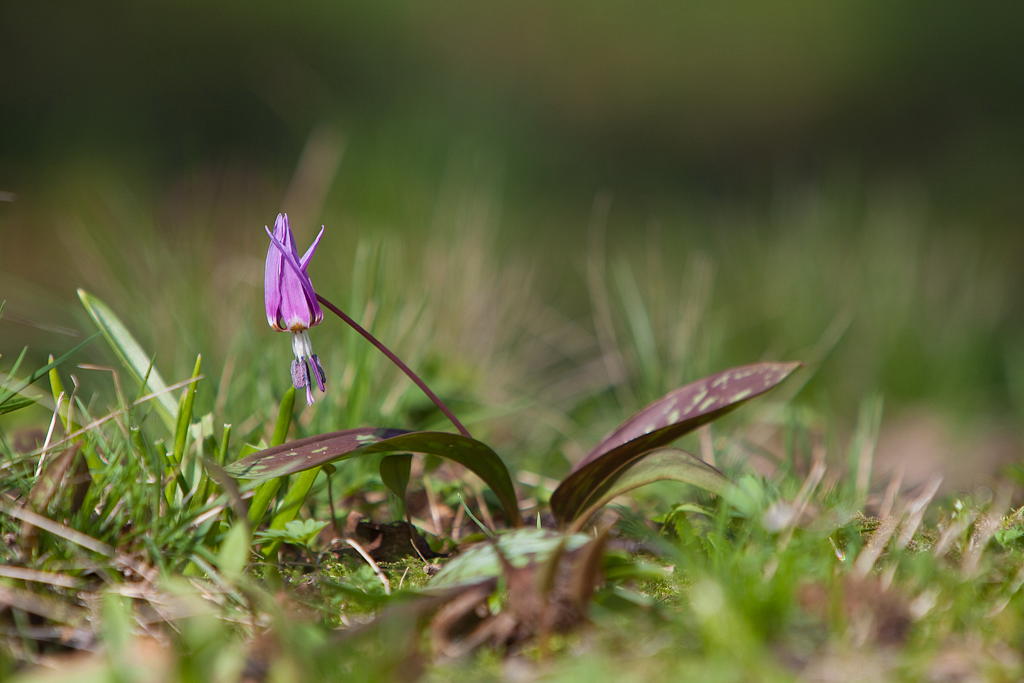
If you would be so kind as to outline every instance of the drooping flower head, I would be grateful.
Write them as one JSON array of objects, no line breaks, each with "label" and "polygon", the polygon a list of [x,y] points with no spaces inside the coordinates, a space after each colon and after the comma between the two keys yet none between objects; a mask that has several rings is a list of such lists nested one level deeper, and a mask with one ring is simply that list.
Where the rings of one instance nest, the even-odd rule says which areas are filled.
[{"label": "drooping flower head", "polygon": [[307,268],[324,232],[323,228],[300,260],[286,213],[277,215],[273,234],[265,227],[272,241],[267,254],[265,276],[265,301],[268,324],[276,330],[297,332],[314,326],[322,321],[323,317]]},{"label": "drooping flower head", "polygon": [[323,227],[303,256],[299,258],[294,239],[286,214],[278,214],[273,233],[264,227],[271,241],[266,260],[265,279],[265,303],[268,324],[275,330],[292,332],[293,360],[291,370],[293,384],[297,389],[306,388],[307,405],[314,402],[311,386],[313,378],[321,392],[325,391],[325,375],[318,358],[312,351],[308,329],[322,322],[323,314],[307,270],[308,265],[324,233]]}]

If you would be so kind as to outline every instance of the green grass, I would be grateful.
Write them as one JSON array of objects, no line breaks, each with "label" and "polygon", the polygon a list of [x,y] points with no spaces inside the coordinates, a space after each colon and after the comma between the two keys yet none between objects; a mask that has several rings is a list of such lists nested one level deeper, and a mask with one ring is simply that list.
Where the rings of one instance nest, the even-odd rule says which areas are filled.
[{"label": "green grass", "polygon": [[[377,457],[342,462],[315,477],[297,517],[306,527],[274,524],[300,474],[263,493],[267,509],[251,512],[251,485],[222,476],[218,466],[286,439],[366,425],[449,430],[441,414],[374,350],[333,320],[311,331],[329,378],[329,390],[312,409],[292,404],[288,389],[289,340],[264,326],[259,291],[265,241],[259,230],[215,236],[177,242],[126,200],[117,220],[142,225],[139,242],[114,249],[118,226],[69,228],[75,282],[102,300],[136,340],[142,355],[118,353],[98,338],[24,393],[41,404],[0,416],[0,599],[0,671],[33,679],[49,668],[81,667],[99,680],[136,680],[157,669],[173,680],[235,680],[242,674],[279,680],[370,679],[478,680],[520,675],[561,680],[872,680],[1020,679],[1024,527],[1011,470],[989,469],[986,488],[897,478],[876,469],[872,457],[892,417],[913,407],[937,414],[965,434],[985,434],[1021,414],[1022,331],[1009,295],[1020,278],[1007,251],[932,228],[915,208],[870,201],[855,211],[825,192],[816,204],[783,203],[765,219],[733,216],[728,233],[709,232],[691,218],[642,239],[581,235],[579,250],[553,255],[548,240],[506,246],[486,217],[415,241],[399,234],[357,239],[331,225],[311,270],[316,286],[395,349],[510,466],[530,520],[570,465],[627,416],[675,386],[731,365],[768,358],[808,362],[803,375],[682,445],[715,460],[737,486],[725,499],[670,483],[641,490],[600,519],[616,525],[586,626],[526,642],[510,654],[488,646],[458,659],[439,654],[420,595],[437,558],[381,563],[380,574],[331,533],[304,536],[338,512],[341,535],[349,511],[385,523],[401,509],[380,480]],[[442,551],[482,535],[471,516],[486,524],[488,494],[467,471],[423,458],[413,466],[411,517]],[[37,335],[14,376],[25,377],[76,342],[50,332]],[[62,304],[85,336],[96,327],[70,294]],[[65,392],[47,449],[42,445],[62,388]],[[26,306],[14,286],[4,313]],[[155,398],[157,372],[174,390]],[[287,541],[267,552],[271,526]],[[4,348],[4,371],[10,371],[19,350]],[[427,499],[443,517],[436,528]]]}]

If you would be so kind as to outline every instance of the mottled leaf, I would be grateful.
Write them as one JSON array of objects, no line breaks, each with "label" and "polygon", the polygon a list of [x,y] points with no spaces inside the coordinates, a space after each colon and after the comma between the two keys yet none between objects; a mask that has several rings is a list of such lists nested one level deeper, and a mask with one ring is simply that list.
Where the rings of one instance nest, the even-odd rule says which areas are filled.
[{"label": "mottled leaf", "polygon": [[518,505],[513,484],[507,469],[497,454],[483,443],[461,435],[443,432],[411,432],[404,430],[380,428],[358,428],[303,438],[255,453],[226,467],[226,471],[234,477],[246,479],[266,479],[283,476],[315,467],[331,462],[369,454],[406,452],[436,455],[457,462],[477,474],[496,494],[509,520],[515,525],[520,525]]},{"label": "mottled leaf", "polygon": [[579,516],[592,502],[602,497],[629,468],[652,451],[668,444],[701,426],[727,413],[741,404],[775,387],[799,367],[799,363],[761,363],[738,367],[704,378],[673,391],[648,406],[625,422],[583,459],[553,493],[551,499],[552,512],[560,522],[567,523]]},{"label": "mottled leaf", "polygon": [[627,469],[603,494],[596,496],[585,503],[584,511],[577,519],[577,523],[584,522],[602,507],[615,498],[636,489],[658,481],[675,481],[693,485],[720,495],[729,487],[730,482],[719,470],[690,453],[679,449],[662,449],[650,453],[644,458]]}]

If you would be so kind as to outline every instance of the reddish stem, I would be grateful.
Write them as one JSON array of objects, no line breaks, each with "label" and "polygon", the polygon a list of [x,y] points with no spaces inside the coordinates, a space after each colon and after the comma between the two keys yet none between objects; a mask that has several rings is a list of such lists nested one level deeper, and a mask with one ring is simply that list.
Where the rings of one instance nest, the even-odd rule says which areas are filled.
[{"label": "reddish stem", "polygon": [[319,302],[365,338],[406,374],[425,394],[453,424],[462,435],[468,438],[472,438],[470,433],[441,400],[414,371],[409,368],[403,361],[372,334],[340,309],[317,292],[316,296]]}]

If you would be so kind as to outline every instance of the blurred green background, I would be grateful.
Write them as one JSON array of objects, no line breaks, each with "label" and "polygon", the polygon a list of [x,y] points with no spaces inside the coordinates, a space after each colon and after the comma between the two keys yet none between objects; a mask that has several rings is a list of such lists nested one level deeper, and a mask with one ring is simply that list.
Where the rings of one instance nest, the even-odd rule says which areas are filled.
[{"label": "blurred green background", "polygon": [[[35,361],[72,345],[85,326],[73,290],[82,286],[107,300],[124,316],[170,378],[183,378],[200,350],[215,373],[230,363],[265,374],[287,360],[287,344],[266,330],[260,303],[265,225],[287,210],[303,245],[325,223],[329,231],[312,269],[316,284],[361,319],[428,316],[411,352],[452,393],[481,408],[480,421],[500,405],[544,404],[583,423],[603,395],[629,411],[698,373],[765,358],[804,359],[815,371],[800,400],[814,412],[849,425],[867,397],[882,395],[889,416],[925,414],[972,430],[1017,457],[1024,403],[1023,216],[1024,101],[1020,6],[983,7],[911,1],[900,3],[375,3],[3,3],[0,31],[5,77],[0,93],[0,297],[8,302],[0,326],[0,350],[7,360],[27,344]],[[268,399],[288,382],[281,380],[253,398]],[[604,416],[591,429],[598,434],[615,424]]]}]

